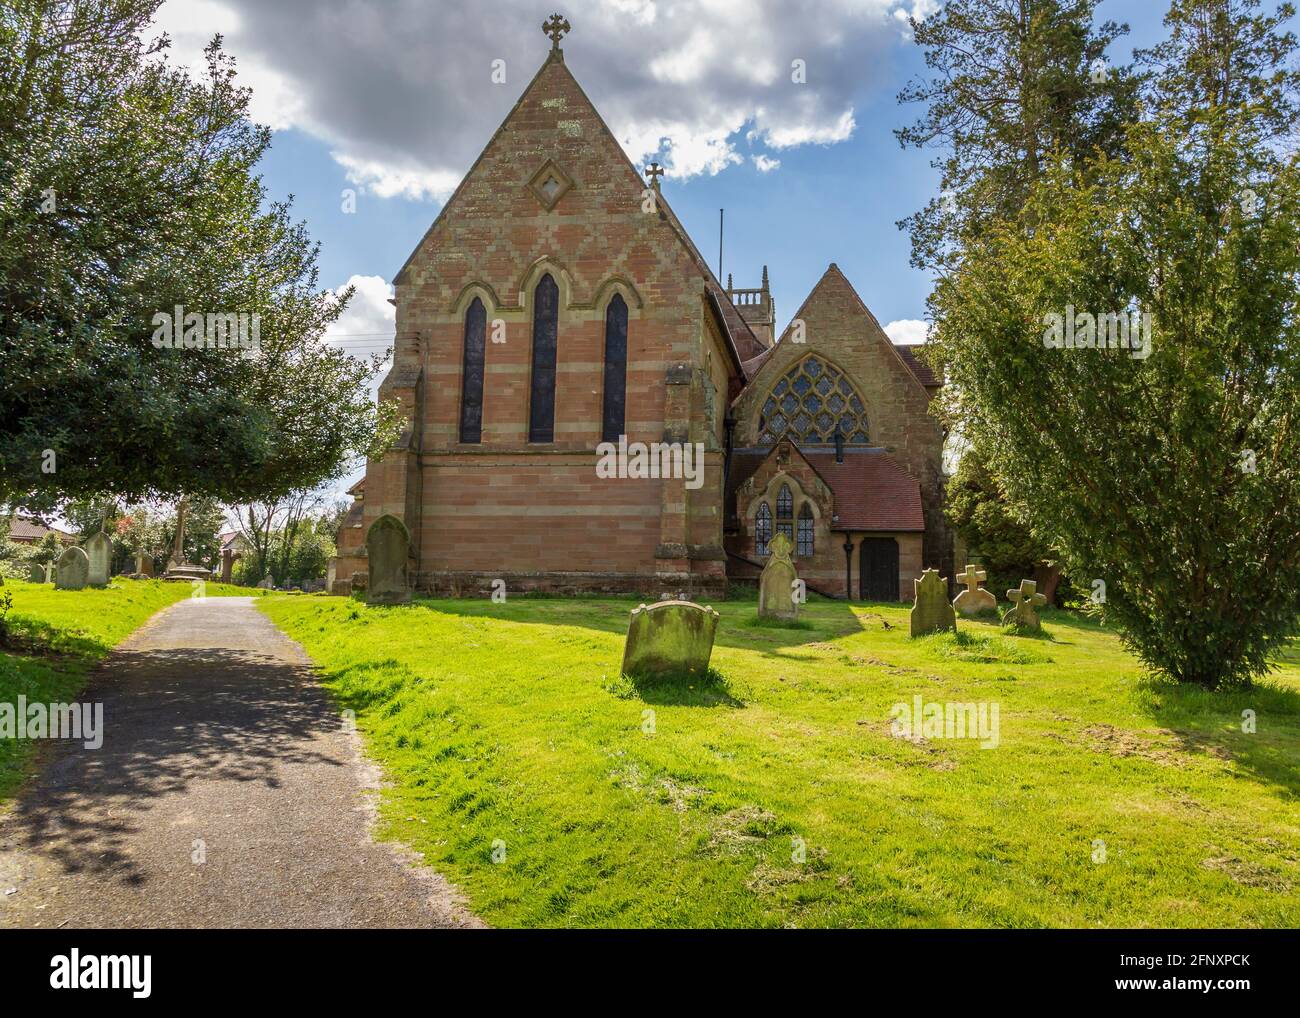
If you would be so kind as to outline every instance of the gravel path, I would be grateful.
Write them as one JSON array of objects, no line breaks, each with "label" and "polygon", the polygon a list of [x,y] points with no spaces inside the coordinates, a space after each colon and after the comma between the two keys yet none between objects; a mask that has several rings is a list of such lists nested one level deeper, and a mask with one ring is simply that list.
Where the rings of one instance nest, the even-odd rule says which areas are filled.
[{"label": "gravel path", "polygon": [[98,751],[64,740],[46,743],[39,773],[0,822],[0,925],[30,927],[436,927],[478,925],[446,882],[398,848],[372,841],[370,834],[378,777],[313,678],[304,652],[253,606],[253,598],[187,599],[161,612],[128,639],[97,669],[81,702],[103,702],[105,741]]}]

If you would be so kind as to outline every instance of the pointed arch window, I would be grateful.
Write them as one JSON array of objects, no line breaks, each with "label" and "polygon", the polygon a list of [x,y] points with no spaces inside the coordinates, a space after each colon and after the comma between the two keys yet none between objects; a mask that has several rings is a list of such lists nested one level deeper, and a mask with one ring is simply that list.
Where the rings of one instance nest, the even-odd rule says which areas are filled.
[{"label": "pointed arch window", "polygon": [[767,502],[761,502],[755,517],[755,551],[758,556],[768,555],[768,545],[772,536],[772,520],[770,508]]},{"label": "pointed arch window", "polygon": [[797,538],[796,547],[798,558],[811,558],[814,553],[814,517],[809,503],[805,502],[800,509],[797,524]]},{"label": "pointed arch window", "polygon": [[793,542],[794,537],[793,516],[793,500],[789,485],[783,484],[778,494],[776,505],[776,524],[775,529],[777,533],[782,533]]},{"label": "pointed arch window", "polygon": [[628,309],[622,296],[615,293],[607,308],[605,323],[604,377],[603,382],[602,441],[616,442],[625,431],[626,421],[626,376]]},{"label": "pointed arch window", "polygon": [[486,315],[485,306],[480,298],[476,296],[466,311],[463,354],[461,404],[459,439],[461,443],[481,443],[484,374]]},{"label": "pointed arch window", "polygon": [[863,401],[850,382],[837,367],[814,355],[809,355],[791,368],[778,381],[762,405],[759,422],[760,444],[771,445],[785,437],[799,445],[833,444],[837,427],[847,445],[870,445],[867,418]]},{"label": "pointed arch window", "polygon": [[543,276],[535,288],[532,348],[529,441],[536,443],[554,442],[554,428],[559,288],[550,273]]}]

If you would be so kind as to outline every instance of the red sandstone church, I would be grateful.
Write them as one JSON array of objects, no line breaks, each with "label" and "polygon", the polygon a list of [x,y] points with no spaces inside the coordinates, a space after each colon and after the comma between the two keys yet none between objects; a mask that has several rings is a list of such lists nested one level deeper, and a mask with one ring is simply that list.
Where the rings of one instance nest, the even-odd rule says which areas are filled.
[{"label": "red sandstone church", "polygon": [[[554,29],[551,53],[394,280],[396,315],[394,362],[379,397],[399,402],[406,425],[399,441],[352,490],[357,501],[340,532],[333,574],[341,579],[366,571],[364,533],[384,513],[404,520],[411,536],[410,580],[417,589],[438,594],[481,595],[493,589],[620,592],[724,598],[728,581],[756,576],[777,531],[794,540],[796,567],[811,589],[835,596],[879,600],[907,599],[924,566],[951,572],[951,536],[943,518],[942,427],[927,411],[939,383],[908,348],[894,345],[841,271],[832,263],[778,340],[766,271],[758,289],[723,288],[659,191],[656,167],[644,181],[570,72]],[[599,476],[599,445],[622,437],[629,443],[689,444],[702,452],[702,478]]]}]

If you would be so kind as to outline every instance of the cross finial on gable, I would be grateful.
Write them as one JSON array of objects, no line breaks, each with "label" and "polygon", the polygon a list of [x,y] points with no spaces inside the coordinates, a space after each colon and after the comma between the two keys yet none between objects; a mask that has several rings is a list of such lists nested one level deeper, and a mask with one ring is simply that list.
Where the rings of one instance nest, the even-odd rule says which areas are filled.
[{"label": "cross finial on gable", "polygon": [[653,189],[658,191],[660,186],[659,178],[665,173],[664,169],[656,162],[652,162],[646,171],[646,175],[650,180],[650,184]]},{"label": "cross finial on gable", "polygon": [[552,52],[560,52],[560,41],[571,29],[569,22],[560,13],[555,13],[542,25],[543,31],[552,41]]}]

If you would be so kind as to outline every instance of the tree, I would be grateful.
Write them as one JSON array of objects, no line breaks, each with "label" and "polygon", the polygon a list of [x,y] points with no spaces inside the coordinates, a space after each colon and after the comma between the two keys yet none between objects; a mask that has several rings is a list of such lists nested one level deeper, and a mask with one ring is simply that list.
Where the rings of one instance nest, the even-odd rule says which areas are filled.
[{"label": "tree", "polygon": [[941,170],[941,194],[898,226],[911,234],[913,265],[947,274],[960,263],[963,236],[979,237],[986,224],[1018,210],[1054,152],[1082,159],[1097,151],[1114,154],[1122,139],[1122,127],[1131,119],[1140,79],[1124,66],[1106,64],[1106,48],[1129,29],[1113,22],[1094,25],[1097,0],[950,0],[923,20],[910,18],[914,41],[924,49],[929,76],[909,84],[898,96],[901,103],[924,103],[926,112],[915,123],[894,133],[902,146],[939,150],[932,165]]},{"label": "tree", "polygon": [[977,552],[981,563],[989,574],[988,588],[992,590],[1007,589],[1018,584],[1022,578],[1031,577],[1042,562],[1053,557],[1016,514],[1007,497],[989,470],[986,454],[976,446],[966,449],[946,488],[946,512],[949,520],[973,552]]},{"label": "tree", "polygon": [[[990,469],[1039,539],[1062,555],[1068,573],[1105,582],[1105,614],[1119,623],[1124,641],[1152,668],[1205,687],[1244,684],[1268,670],[1270,654],[1296,630],[1300,588],[1300,356],[1300,166],[1279,144],[1296,128],[1295,39],[1249,0],[1179,0],[1166,18],[1171,40],[1161,47],[1141,118],[1128,126],[1118,155],[1096,154],[1084,162],[1057,151],[1019,213],[993,222],[980,238],[964,237],[960,269],[940,281],[931,299],[936,339],[955,391],[947,402],[989,454]],[[1070,319],[1084,342],[1093,343],[1103,320],[1108,329],[1146,314],[1148,339],[1138,348],[1057,347]]]},{"label": "tree", "polygon": [[[215,568],[219,562],[221,543],[219,535],[226,527],[226,511],[216,499],[205,497],[187,497],[185,505],[185,527],[183,543],[184,558],[186,562],[203,565],[209,568]],[[174,507],[161,527],[162,545],[165,555],[169,555],[175,540],[177,523],[177,512]]]},{"label": "tree", "polygon": [[[289,203],[270,200],[254,168],[270,143],[270,131],[248,121],[248,90],[236,84],[234,66],[217,37],[207,49],[207,74],[198,81],[166,62],[167,39],[143,42],[160,0],[23,0],[0,7],[0,321],[0,500],[42,508],[109,490],[131,501],[153,494],[221,497],[229,501],[274,496],[336,476],[356,455],[387,447],[394,433],[394,408],[372,405],[365,385],[379,369],[378,358],[364,364],[319,341],[351,296],[319,289],[315,246],[289,216]],[[207,330],[229,315],[246,315],[248,343],[256,321],[259,350],[193,347],[194,334],[178,349],[160,348],[159,317],[181,306],[178,328],[196,313]]]}]

